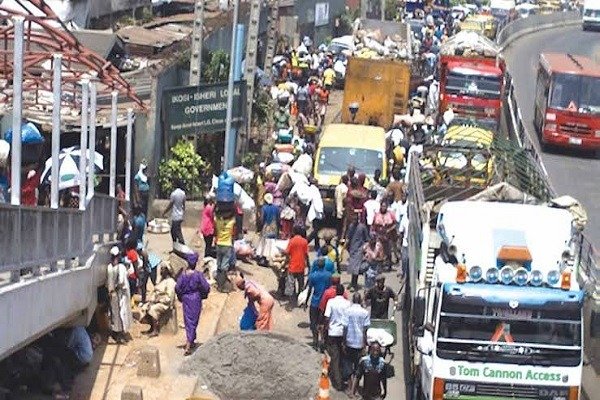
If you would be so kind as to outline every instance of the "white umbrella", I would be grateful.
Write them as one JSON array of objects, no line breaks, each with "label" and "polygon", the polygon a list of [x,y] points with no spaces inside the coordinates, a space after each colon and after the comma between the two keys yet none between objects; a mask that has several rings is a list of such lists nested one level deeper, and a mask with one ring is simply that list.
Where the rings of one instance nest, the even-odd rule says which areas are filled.
[{"label": "white umbrella", "polygon": [[[66,189],[80,185],[79,172],[79,163],[82,153],[78,145],[61,150],[59,154],[59,190]],[[41,177],[41,183],[50,183],[52,179],[51,172],[52,162],[52,158],[49,158],[45,163],[45,167]],[[96,151],[94,161],[96,172],[103,170],[103,156]],[[88,161],[85,165],[89,165],[85,171],[89,171],[90,154],[88,149],[85,153]]]}]

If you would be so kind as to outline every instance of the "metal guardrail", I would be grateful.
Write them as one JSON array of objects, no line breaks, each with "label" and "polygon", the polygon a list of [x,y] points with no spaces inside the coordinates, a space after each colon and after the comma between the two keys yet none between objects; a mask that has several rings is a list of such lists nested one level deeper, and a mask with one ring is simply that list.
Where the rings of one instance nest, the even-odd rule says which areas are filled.
[{"label": "metal guardrail", "polygon": [[[37,207],[14,206],[0,203],[0,272],[18,272],[24,269],[49,265],[52,271],[57,262],[85,256],[91,254],[94,242],[94,235],[112,234],[116,231],[117,213],[117,203],[116,199],[103,195],[95,195],[90,201],[85,211],[64,208],[56,209]],[[13,274],[17,277],[21,274]]]}]

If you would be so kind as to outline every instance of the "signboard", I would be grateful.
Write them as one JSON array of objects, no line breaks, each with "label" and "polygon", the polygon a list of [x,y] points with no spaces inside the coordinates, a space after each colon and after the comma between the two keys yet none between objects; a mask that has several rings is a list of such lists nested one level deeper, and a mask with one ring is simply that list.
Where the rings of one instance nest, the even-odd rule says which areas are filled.
[{"label": "signboard", "polygon": [[314,23],[315,27],[320,26],[328,25],[329,23],[329,5],[328,1],[323,3],[316,3],[315,6],[315,21]]},{"label": "signboard", "polygon": [[[189,135],[199,133],[209,133],[224,132],[226,123],[228,83],[224,82],[215,84],[205,84],[198,86],[189,86],[165,89],[163,107],[166,131],[168,135]],[[246,100],[246,85],[245,80],[234,84],[232,127],[238,127],[243,125]]]}]

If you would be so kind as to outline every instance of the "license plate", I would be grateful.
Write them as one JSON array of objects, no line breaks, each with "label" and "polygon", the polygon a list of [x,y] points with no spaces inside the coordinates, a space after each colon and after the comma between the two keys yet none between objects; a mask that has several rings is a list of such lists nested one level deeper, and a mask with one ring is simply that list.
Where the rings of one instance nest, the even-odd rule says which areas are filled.
[{"label": "license plate", "polygon": [[576,145],[580,145],[582,144],[582,140],[583,139],[579,138],[570,137],[569,140],[569,144]]},{"label": "license plate", "polygon": [[519,310],[505,309],[493,308],[492,311],[493,315],[497,317],[504,318],[532,319],[533,315],[532,310]]}]

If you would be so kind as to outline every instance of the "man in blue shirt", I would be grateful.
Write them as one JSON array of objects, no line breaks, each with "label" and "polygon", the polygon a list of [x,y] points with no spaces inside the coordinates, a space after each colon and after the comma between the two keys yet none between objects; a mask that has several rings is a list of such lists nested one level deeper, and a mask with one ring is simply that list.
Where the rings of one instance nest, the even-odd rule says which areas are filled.
[{"label": "man in blue shirt", "polygon": [[328,248],[325,246],[320,249],[319,248],[318,257],[313,263],[310,270],[310,273],[318,271],[318,265],[320,262],[324,262],[324,270],[330,273],[330,274],[334,274],[336,271],[335,265],[332,260],[328,256]]},{"label": "man in blue shirt", "polygon": [[313,344],[316,349],[318,349],[319,343],[319,319],[320,314],[319,309],[319,305],[323,294],[330,284],[332,273],[325,269],[326,263],[326,257],[319,257],[312,266],[317,268],[309,274],[307,285],[308,285],[308,294],[307,298],[311,298],[309,315],[311,332],[313,337]]}]

